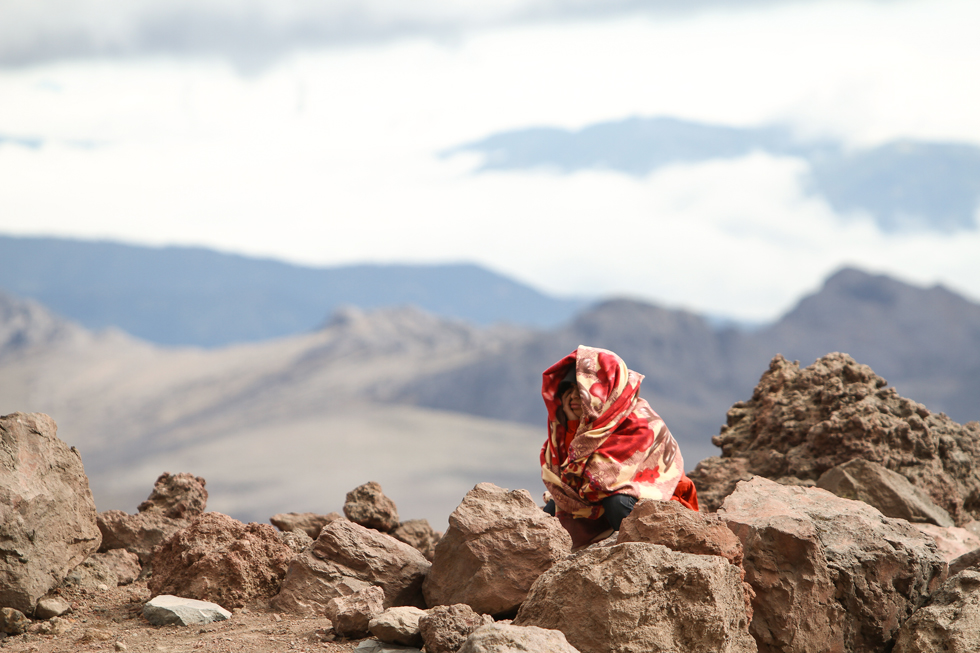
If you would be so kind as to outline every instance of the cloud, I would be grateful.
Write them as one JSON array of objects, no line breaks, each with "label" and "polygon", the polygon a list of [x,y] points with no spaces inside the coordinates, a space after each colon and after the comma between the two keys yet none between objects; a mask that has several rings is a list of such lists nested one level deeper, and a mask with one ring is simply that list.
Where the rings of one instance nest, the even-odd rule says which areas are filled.
[{"label": "cloud", "polygon": [[[633,14],[669,16],[722,7],[730,9],[732,3],[723,0],[411,0],[206,0],[3,0],[0,4],[0,66],[23,66],[59,60],[98,57],[125,57],[145,55],[216,56],[229,59],[242,69],[257,68],[294,49],[378,42],[407,37],[421,37],[442,40],[459,38],[466,31],[525,23],[602,18]],[[739,8],[787,4],[787,0],[750,0],[739,3]],[[789,0],[799,4],[816,0]]]}]

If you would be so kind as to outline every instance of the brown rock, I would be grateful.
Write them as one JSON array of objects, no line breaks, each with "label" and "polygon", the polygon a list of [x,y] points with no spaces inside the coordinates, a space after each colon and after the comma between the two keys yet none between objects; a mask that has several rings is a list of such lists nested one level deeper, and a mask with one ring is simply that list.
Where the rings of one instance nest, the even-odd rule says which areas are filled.
[{"label": "brown rock", "polygon": [[948,579],[943,585],[929,600],[928,604],[915,612],[902,626],[898,633],[892,653],[933,653],[939,651],[954,653],[965,653],[978,650],[980,643],[980,571],[966,570]]},{"label": "brown rock", "polygon": [[325,611],[327,618],[331,620],[335,633],[340,636],[353,639],[366,637],[369,633],[369,624],[372,618],[383,611],[384,590],[377,586],[372,586],[360,590],[352,594],[332,599],[328,602]]},{"label": "brown rock", "polygon": [[0,632],[10,635],[20,635],[27,631],[30,621],[23,612],[14,608],[6,607],[0,609]]},{"label": "brown rock", "polygon": [[392,531],[399,526],[398,514],[394,502],[383,494],[380,484],[372,481],[356,488],[347,494],[343,510],[348,519],[360,525],[387,533]]},{"label": "brown rock", "polygon": [[743,480],[750,480],[754,474],[748,470],[749,460],[738,457],[722,458],[713,456],[701,460],[688,475],[696,486],[700,510],[708,512],[716,511],[721,505],[725,498],[733,492],[737,483]]},{"label": "brown rock", "polygon": [[282,543],[271,526],[257,523],[244,524],[220,513],[206,513],[172,536],[157,549],[153,559],[153,573],[147,586],[155,594],[167,594],[214,602],[226,608],[241,607],[251,599],[273,597],[279,590],[292,554],[289,548]]},{"label": "brown rock", "polygon": [[57,425],[45,414],[14,413],[0,418],[0,554],[0,604],[31,615],[38,599],[62,582],[66,575],[98,548],[101,538],[96,522],[95,506],[79,453],[57,438]]},{"label": "brown rock", "polygon": [[102,584],[112,587],[131,583],[139,576],[141,569],[138,557],[132,553],[123,549],[114,549],[108,552],[93,554],[84,562],[69,573],[65,580],[65,584],[92,589],[96,589]]},{"label": "brown rock", "polygon": [[558,563],[538,579],[514,620],[515,625],[561,630],[573,647],[588,653],[646,653],[650,651],[723,652],[756,652],[756,644],[749,632],[739,569],[721,557],[680,553],[656,544],[630,542],[608,547],[590,547]]},{"label": "brown rock", "polygon": [[[933,414],[919,403],[901,397],[867,366],[858,364],[847,354],[835,353],[826,355],[804,370],[776,355],[756,387],[750,401],[736,403],[728,412],[727,423],[712,441],[722,449],[722,460],[732,460],[730,465],[744,465],[748,472],[775,480],[786,477],[816,481],[827,470],[857,458],[875,462],[906,477],[915,486],[926,493],[960,525],[980,517],[980,423],[957,424],[943,414]],[[746,463],[733,461],[744,458]]]},{"label": "brown rock", "polygon": [[314,541],[305,531],[298,529],[286,532],[278,532],[279,539],[295,554],[301,554],[307,552],[313,547]]},{"label": "brown rock", "polygon": [[793,652],[826,651],[886,651],[898,628],[945,578],[945,563],[933,543],[904,520],[889,519],[865,503],[843,499],[821,489],[786,486],[758,477],[741,483],[718,512],[743,543],[745,576],[756,592],[751,630],[761,650]]},{"label": "brown rock", "polygon": [[980,548],[978,548],[963,554],[950,561],[948,573],[951,577],[966,569],[972,569],[976,571],[980,571]]},{"label": "brown rock", "polygon": [[423,610],[412,606],[401,606],[387,609],[373,617],[369,624],[369,630],[372,636],[383,642],[406,646],[421,647],[424,643],[422,637],[419,624],[420,619],[427,613]]},{"label": "brown rock", "polygon": [[395,538],[412,546],[419,550],[428,561],[433,561],[435,548],[442,534],[434,530],[426,519],[416,519],[402,522],[391,534]]},{"label": "brown rock", "polygon": [[325,526],[310,552],[296,557],[291,562],[280,592],[274,602],[281,610],[295,614],[314,615],[323,611],[328,600],[349,594],[377,584],[385,591],[384,608],[405,605],[425,607],[421,592],[422,581],[431,566],[418,550],[387,535],[341,518]]},{"label": "brown rock", "polygon": [[542,653],[579,653],[578,649],[570,645],[561,631],[540,628],[533,626],[517,626],[510,624],[489,624],[479,628],[470,635],[458,653]]},{"label": "brown rock", "polygon": [[420,618],[419,625],[426,652],[431,653],[456,653],[472,632],[485,625],[493,623],[492,617],[479,614],[467,605],[463,604],[437,606],[430,609],[425,615]]},{"label": "brown rock", "polygon": [[137,507],[140,513],[151,512],[158,512],[171,519],[190,520],[200,515],[205,511],[209,492],[205,489],[206,481],[201,477],[196,477],[188,473],[171,474],[165,471],[156,481],[149,497]]},{"label": "brown rock", "polygon": [[318,537],[322,527],[331,522],[342,517],[338,512],[332,512],[325,515],[309,512],[299,513],[292,512],[276,514],[269,521],[280,530],[284,532],[290,532],[298,529],[304,531],[313,541]]},{"label": "brown rock", "polygon": [[495,615],[511,613],[522,603],[535,580],[570,552],[571,540],[557,519],[546,514],[537,506],[526,490],[508,491],[489,483],[481,483],[468,493],[449,519],[449,528],[436,547],[433,564],[423,586],[426,603],[431,606],[465,603],[478,612]]},{"label": "brown rock", "polygon": [[38,619],[49,619],[55,617],[59,617],[67,613],[71,610],[71,606],[67,601],[60,597],[48,597],[38,601],[34,616]]},{"label": "brown rock", "polygon": [[936,543],[939,552],[947,562],[951,561],[980,547],[980,538],[969,531],[958,527],[945,527],[928,524],[912,524],[917,530],[933,539]]},{"label": "brown rock", "polygon": [[911,484],[907,478],[876,463],[857,458],[825,471],[817,481],[816,486],[829,491],[840,497],[864,502],[876,508],[887,517],[904,519],[914,523],[928,523],[943,527],[953,527],[954,523],[947,512],[932,501],[931,497]]}]

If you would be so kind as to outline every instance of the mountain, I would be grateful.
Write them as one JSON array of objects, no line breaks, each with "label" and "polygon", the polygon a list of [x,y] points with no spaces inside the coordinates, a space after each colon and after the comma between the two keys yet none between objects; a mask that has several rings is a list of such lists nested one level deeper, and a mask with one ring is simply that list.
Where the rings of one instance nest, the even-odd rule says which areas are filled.
[{"label": "mountain", "polygon": [[350,305],[366,309],[412,304],[430,313],[483,325],[501,322],[547,328],[568,320],[587,302],[554,298],[476,265],[362,265],[328,268],[314,268],[184,247],[152,248],[106,242],[0,236],[0,290],[39,301],[54,311],[92,330],[115,326],[139,338],[160,344],[214,347],[241,342],[252,342],[313,331],[339,306]]}]

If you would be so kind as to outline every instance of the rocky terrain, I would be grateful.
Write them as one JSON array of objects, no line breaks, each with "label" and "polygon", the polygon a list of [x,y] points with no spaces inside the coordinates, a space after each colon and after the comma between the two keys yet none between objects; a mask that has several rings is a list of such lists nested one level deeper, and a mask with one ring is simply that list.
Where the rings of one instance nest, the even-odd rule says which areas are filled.
[{"label": "rocky terrain", "polygon": [[422,520],[401,520],[398,508],[377,483],[364,483],[347,492],[342,514],[282,513],[269,518],[274,525],[242,522],[208,508],[208,481],[188,473],[162,474],[135,513],[96,510],[80,454],[57,437],[57,425],[46,415],[18,413],[0,417],[0,633],[0,648],[16,651],[352,651],[642,653],[653,651],[805,653],[822,651],[915,653],[974,650],[980,631],[980,532],[978,513],[980,423],[958,424],[895,392],[869,367],[837,352],[804,369],[777,356],[748,400],[732,406],[727,427],[714,441],[723,451],[691,472],[706,506],[698,513],[673,502],[642,501],[609,539],[572,553],[570,537],[527,492],[480,482],[459,498],[444,535]]}]

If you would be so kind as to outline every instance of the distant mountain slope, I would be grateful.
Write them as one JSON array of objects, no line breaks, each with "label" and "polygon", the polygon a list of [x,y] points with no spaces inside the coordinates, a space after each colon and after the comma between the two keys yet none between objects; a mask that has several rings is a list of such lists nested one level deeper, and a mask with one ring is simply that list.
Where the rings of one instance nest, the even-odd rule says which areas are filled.
[{"label": "distant mountain slope", "polygon": [[135,336],[158,344],[214,347],[239,342],[249,342],[307,332],[319,327],[338,306],[351,305],[366,309],[411,304],[435,314],[483,325],[504,321],[526,326],[549,327],[564,322],[585,305],[584,301],[556,299],[475,265],[363,265],[329,268],[304,267],[193,248],[154,248],[110,243],[47,238],[20,238],[0,236],[0,290],[35,299],[54,311],[94,330],[113,325]]}]

